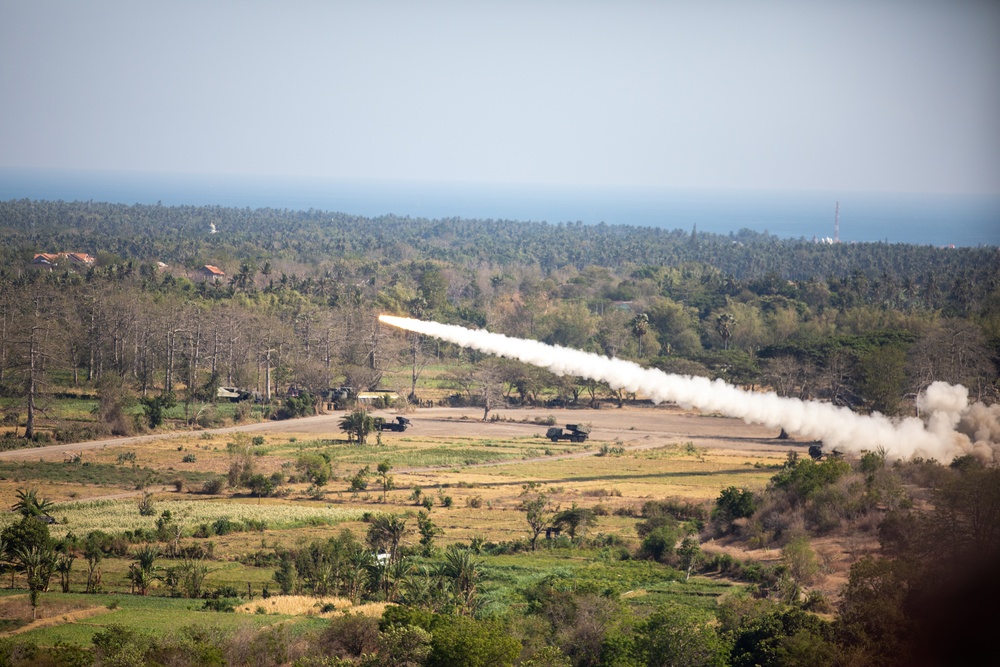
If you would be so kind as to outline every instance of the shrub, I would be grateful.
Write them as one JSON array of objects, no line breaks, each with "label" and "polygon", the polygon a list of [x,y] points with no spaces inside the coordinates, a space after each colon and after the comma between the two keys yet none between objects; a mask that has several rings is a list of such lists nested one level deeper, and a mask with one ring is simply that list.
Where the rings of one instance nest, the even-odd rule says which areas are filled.
[{"label": "shrub", "polygon": [[216,408],[209,406],[198,414],[195,421],[196,421],[197,425],[203,428],[215,428],[220,426],[224,423],[221,417],[220,417]]},{"label": "shrub", "polygon": [[826,596],[820,591],[816,590],[812,590],[807,594],[805,599],[802,603],[802,609],[808,611],[819,614],[830,613],[834,610]]},{"label": "shrub", "polygon": [[816,555],[811,547],[808,537],[800,536],[791,540],[782,549],[782,559],[795,581],[801,584],[808,585],[815,579],[819,572],[819,565]]},{"label": "shrub", "polygon": [[240,591],[233,586],[229,585],[223,585],[216,588],[211,597],[218,599],[221,598],[231,598],[238,599],[242,597]]},{"label": "shrub", "polygon": [[213,533],[219,536],[223,536],[229,533],[241,531],[243,527],[239,522],[234,522],[228,517],[220,517],[213,522],[212,527]]},{"label": "shrub", "polygon": [[719,529],[726,533],[732,529],[734,520],[751,517],[757,509],[757,500],[752,491],[731,486],[722,491],[716,501],[712,514],[712,520]]},{"label": "shrub", "polygon": [[282,420],[306,416],[309,412],[313,411],[315,400],[308,392],[304,392],[296,397],[289,397],[285,399],[284,404],[275,414],[275,419]]},{"label": "shrub", "polygon": [[163,423],[165,416],[165,411],[174,406],[176,402],[173,394],[168,392],[155,397],[144,397],[139,399],[145,414],[150,429],[155,429]]},{"label": "shrub", "polygon": [[204,601],[203,609],[216,612],[231,613],[235,612],[237,606],[243,603],[241,599],[235,598],[217,598],[215,599],[208,599]]},{"label": "shrub", "polygon": [[243,422],[249,419],[251,415],[251,406],[249,402],[241,402],[236,405],[233,414],[233,421],[237,423]]},{"label": "shrub", "polygon": [[668,525],[662,525],[652,530],[643,537],[639,556],[661,562],[667,562],[672,559],[676,546],[681,534],[680,527],[676,523],[672,526]]},{"label": "shrub", "polygon": [[152,499],[154,495],[150,492],[144,490],[138,503],[139,514],[142,516],[155,516],[155,505]]},{"label": "shrub", "polygon": [[243,527],[246,531],[263,532],[267,529],[267,522],[263,520],[251,519],[246,519],[243,524]]},{"label": "shrub", "polygon": [[432,650],[430,658],[430,665],[463,665],[476,666],[513,664],[521,649],[521,643],[505,631],[497,621],[481,621],[460,616],[440,616],[433,625]]},{"label": "shrub", "polygon": [[688,608],[677,604],[669,604],[659,608],[636,627],[633,639],[636,652],[645,664],[722,666],[728,664],[728,646],[716,631],[714,626]]},{"label": "shrub", "polygon": [[332,470],[328,459],[319,454],[301,454],[296,463],[296,468],[300,473],[302,478],[310,482],[317,487],[324,486],[330,479],[332,474]]},{"label": "shrub", "polygon": [[[53,430],[53,437],[60,442],[82,442],[90,440],[94,440],[106,434],[100,428],[93,426],[78,424],[69,424],[58,427]],[[16,441],[12,436],[11,438],[12,444]],[[0,452],[4,449],[0,444]],[[12,445],[9,449],[15,449]]]},{"label": "shrub", "polygon": [[706,511],[700,504],[676,500],[664,500],[660,501],[652,500],[644,504],[641,512],[643,517],[647,519],[655,517],[668,516],[680,521],[700,521],[706,518]]},{"label": "shrub", "polygon": [[14,665],[29,664],[33,664],[37,650],[37,646],[32,643],[16,640],[10,637],[2,637],[0,640],[0,667],[13,667]]},{"label": "shrub", "polygon": [[774,488],[785,490],[791,498],[793,503],[801,503],[825,486],[832,484],[850,471],[850,463],[838,458],[829,458],[821,462],[817,463],[810,459],[789,459],[784,468],[772,478],[771,483]]},{"label": "shrub", "polygon": [[378,637],[378,647],[379,655],[390,656],[392,664],[401,667],[413,667],[425,664],[431,650],[430,646],[432,637],[428,631],[420,627],[409,625],[402,626],[396,625],[385,628]]},{"label": "shrub", "polygon": [[220,477],[213,477],[208,479],[203,483],[202,492],[211,495],[216,495],[222,492],[225,487],[225,480]]},{"label": "shrub", "polygon": [[146,656],[151,644],[150,638],[136,630],[122,625],[112,624],[102,631],[93,635],[92,640],[95,647],[95,656],[99,664],[120,667],[142,667],[147,664]]},{"label": "shrub", "polygon": [[348,614],[331,619],[329,626],[324,630],[319,639],[319,644],[324,654],[342,658],[357,658],[375,651],[377,646],[379,630],[379,623],[378,619],[358,614]]},{"label": "shrub", "polygon": [[182,462],[187,463],[195,463],[197,460],[197,456],[193,452],[182,457]]},{"label": "shrub", "polygon": [[350,479],[350,490],[355,493],[362,491],[367,490],[368,485],[371,473],[368,466],[366,466]]}]

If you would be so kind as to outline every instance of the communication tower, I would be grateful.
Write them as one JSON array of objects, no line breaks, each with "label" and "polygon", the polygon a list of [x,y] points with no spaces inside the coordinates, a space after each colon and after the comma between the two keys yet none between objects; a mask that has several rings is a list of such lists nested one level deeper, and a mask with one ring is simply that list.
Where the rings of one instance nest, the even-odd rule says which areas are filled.
[{"label": "communication tower", "polygon": [[833,244],[840,244],[839,235],[839,201],[837,201],[835,209],[835,220],[834,227]]}]

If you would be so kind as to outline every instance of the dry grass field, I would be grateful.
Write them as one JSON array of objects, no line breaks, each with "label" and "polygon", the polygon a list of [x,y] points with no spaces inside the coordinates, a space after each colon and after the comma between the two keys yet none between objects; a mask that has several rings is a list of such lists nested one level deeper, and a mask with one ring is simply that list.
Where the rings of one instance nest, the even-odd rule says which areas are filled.
[{"label": "dry grass field", "polygon": [[[776,440],[769,430],[727,418],[699,415],[669,407],[589,410],[513,410],[497,412],[497,421],[481,422],[481,410],[436,408],[408,413],[414,427],[404,433],[383,433],[381,445],[349,446],[337,426],[341,413],[284,422],[255,424],[243,429],[264,439],[255,461],[258,470],[267,474],[283,470],[294,474],[294,462],[301,453],[326,452],[331,456],[334,477],[321,501],[306,495],[307,483],[287,485],[285,499],[219,498],[199,494],[200,484],[186,483],[178,493],[171,482],[186,473],[225,475],[230,460],[225,448],[234,428],[140,440],[132,439],[0,453],[0,506],[11,507],[17,488],[35,487],[41,496],[56,502],[54,535],[71,531],[79,535],[93,529],[122,530],[153,526],[156,518],[138,516],[136,486],[149,471],[155,472],[158,510],[168,509],[187,527],[226,515],[236,521],[252,517],[268,524],[263,536],[236,535],[216,546],[237,548],[291,532],[306,538],[316,530],[285,530],[316,516],[331,524],[358,518],[363,511],[402,512],[419,509],[409,498],[415,485],[435,500],[435,519],[444,529],[442,544],[479,537],[493,542],[524,537],[527,525],[516,508],[523,485],[534,482],[562,505],[602,506],[609,511],[592,530],[634,538],[633,521],[614,516],[615,508],[640,507],[645,500],[671,498],[708,503],[727,485],[761,489],[792,448],[804,453],[806,444]],[[379,461],[390,461],[395,489],[388,493],[384,505],[376,479],[363,494],[350,493],[346,480],[367,464],[373,471]],[[593,427],[588,443],[551,442],[544,437],[546,420],[557,424],[586,423]],[[73,480],[73,469],[109,468],[101,483],[83,484]],[[601,446],[622,447],[624,453],[599,455]],[[55,478],[45,467],[62,468],[67,480]],[[450,508],[441,507],[445,495],[453,499]],[[0,521],[14,520],[9,512]],[[120,458],[135,453],[134,461]]]},{"label": "dry grass field", "polygon": [[[40,496],[54,501],[52,533],[57,536],[154,528],[157,516],[166,509],[184,530],[180,545],[211,543],[214,553],[206,583],[259,591],[270,584],[273,569],[252,567],[235,561],[242,554],[300,545],[349,529],[362,539],[367,529],[364,513],[404,514],[415,529],[414,487],[433,500],[432,520],[444,533],[435,541],[440,546],[477,539],[496,543],[530,538],[519,497],[526,484],[546,493],[563,509],[575,504],[597,510],[600,516],[587,535],[616,535],[632,548],[638,546],[634,518],[628,514],[650,499],[676,499],[708,505],[729,485],[761,490],[792,449],[805,454],[808,443],[776,440],[774,432],[737,421],[663,406],[589,410],[503,410],[485,423],[480,410],[437,408],[410,411],[413,428],[403,433],[384,433],[379,444],[349,445],[337,426],[342,413],[233,428],[0,453],[0,506],[11,507],[17,488],[37,488]],[[308,493],[307,482],[284,483],[281,497],[258,499],[230,489],[213,496],[200,493],[204,478],[225,475],[230,462],[226,447],[236,429],[260,437],[254,459],[257,471],[294,476],[296,458],[305,453],[325,453],[331,460],[334,476],[320,494]],[[256,599],[240,610],[248,614],[317,615],[316,599],[304,602]],[[376,476],[366,491],[351,493],[348,480],[366,465],[374,471],[380,461],[390,462],[394,488],[384,498]],[[588,423],[593,431],[587,443],[551,442],[543,436],[551,424]],[[128,558],[107,558],[103,566],[105,592],[128,592]],[[204,538],[195,536],[198,527],[220,519],[254,523],[252,528]],[[832,578],[829,591],[844,568],[837,567],[846,549],[833,541],[820,550]],[[773,561],[781,556],[777,551],[746,552],[727,544],[702,544],[705,552],[729,551],[742,558]],[[137,484],[145,479],[153,493],[154,516],[139,516]],[[72,575],[72,590],[83,589],[87,565],[81,560]],[[0,513],[0,525],[15,520],[13,512]],[[525,572],[522,558],[511,572]],[[91,474],[93,482],[80,483],[82,474]],[[403,541],[416,544],[416,530]],[[167,592],[158,583],[153,594]]]}]

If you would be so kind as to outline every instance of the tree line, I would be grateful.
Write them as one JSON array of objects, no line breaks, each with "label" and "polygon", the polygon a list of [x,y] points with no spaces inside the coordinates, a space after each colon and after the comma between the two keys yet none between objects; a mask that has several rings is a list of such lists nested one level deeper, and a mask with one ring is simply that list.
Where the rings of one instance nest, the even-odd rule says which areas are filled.
[{"label": "tree line", "polygon": [[[356,217],[329,213],[199,207],[128,206],[82,202],[0,202],[0,389],[6,397],[4,420],[32,438],[40,400],[73,387],[118,386],[149,400],[163,394],[182,402],[213,400],[219,385],[252,389],[268,400],[295,386],[318,396],[328,387],[379,388],[390,369],[408,375],[396,392],[418,401],[420,375],[431,361],[468,369],[453,373],[454,399],[491,408],[510,403],[618,401],[628,397],[584,379],[562,378],[515,363],[483,361],[478,355],[413,335],[404,338],[378,325],[377,313],[388,312],[477,327],[634,360],[673,372],[720,377],[735,383],[892,414],[906,410],[917,393],[935,379],[963,383],[981,400],[995,401],[1000,340],[1000,255],[995,248],[940,249],[900,244],[817,245],[746,232],[727,236],[620,226]],[[91,251],[98,259],[93,267],[40,269],[29,264],[35,252],[65,250]],[[191,270],[206,263],[224,268],[225,279],[197,280]],[[130,428],[107,412],[112,432]]]}]

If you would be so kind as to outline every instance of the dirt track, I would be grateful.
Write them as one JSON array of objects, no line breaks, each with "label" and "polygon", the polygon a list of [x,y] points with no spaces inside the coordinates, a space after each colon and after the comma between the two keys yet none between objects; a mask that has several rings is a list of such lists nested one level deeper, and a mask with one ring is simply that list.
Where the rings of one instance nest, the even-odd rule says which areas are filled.
[{"label": "dirt track", "polygon": [[[482,422],[482,411],[477,409],[443,408],[421,409],[406,415],[413,423],[412,434],[433,437],[525,437],[543,434],[547,427],[533,421],[551,416],[559,426],[569,423],[586,423],[592,426],[591,439],[598,442],[620,441],[626,448],[644,448],[691,441],[695,446],[753,451],[786,451],[791,447],[807,443],[777,440],[774,430],[723,417],[706,416],[672,407],[573,409],[551,409],[537,408],[495,411],[498,421]],[[59,460],[72,453],[114,446],[123,446],[192,435],[191,431],[173,432],[57,445],[0,452],[0,460]],[[338,425],[343,412],[277,422],[265,422],[201,431],[196,433],[229,433],[238,431],[266,434],[280,433],[332,438],[343,437]],[[395,413],[379,412],[381,416],[389,416]]]}]

